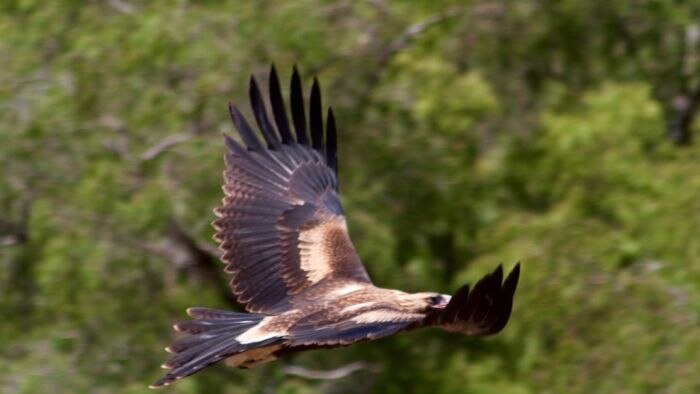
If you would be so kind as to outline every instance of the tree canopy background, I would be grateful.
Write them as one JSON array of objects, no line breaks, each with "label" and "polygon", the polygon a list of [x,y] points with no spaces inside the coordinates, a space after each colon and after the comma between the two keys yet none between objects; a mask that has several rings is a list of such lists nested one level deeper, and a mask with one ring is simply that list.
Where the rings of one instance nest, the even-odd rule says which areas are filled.
[{"label": "tree canopy background", "polygon": [[[65,1],[9,0],[0,4],[0,367],[0,393],[148,393],[147,385],[160,375],[171,324],[183,318],[186,306],[232,307],[209,224],[220,201],[224,150],[221,133],[233,131],[225,109],[229,99],[244,105],[249,73],[264,83],[270,62],[285,76],[297,63],[308,85],[314,74],[320,77],[325,104],[332,105],[339,121],[340,183],[352,237],[375,283],[412,291],[432,289],[450,293],[466,281],[474,281],[502,261],[508,267],[521,260],[523,269],[511,322],[500,335],[482,341],[427,329],[340,350],[310,352],[245,372],[217,366],[173,386],[172,393],[584,393],[700,393],[700,150],[692,138],[700,126],[693,120],[700,104],[700,2],[572,0],[368,1],[171,1],[121,0]],[[341,368],[359,360],[363,368],[342,379],[316,380],[293,373]]]}]

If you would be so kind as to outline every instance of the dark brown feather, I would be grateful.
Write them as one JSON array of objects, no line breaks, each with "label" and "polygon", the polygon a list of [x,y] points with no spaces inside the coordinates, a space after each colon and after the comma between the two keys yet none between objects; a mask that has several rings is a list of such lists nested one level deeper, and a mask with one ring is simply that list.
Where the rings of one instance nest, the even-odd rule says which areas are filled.
[{"label": "dark brown feather", "polygon": [[312,142],[312,147],[322,155],[324,155],[323,127],[322,110],[322,105],[319,82],[315,77],[311,88],[310,102],[310,126]]},{"label": "dark brown feather", "polygon": [[306,133],[306,123],[304,105],[303,89],[302,87],[301,78],[295,65],[293,72],[290,87],[292,117],[297,137],[297,143],[302,144],[308,144],[307,134]]},{"label": "dark brown feather", "polygon": [[[320,88],[316,81],[312,87],[311,126],[313,147],[307,145],[301,79],[295,69],[292,78],[292,113],[297,131],[297,143],[282,144],[267,115],[267,110],[255,80],[251,78],[250,95],[252,108],[268,149],[263,146],[241,113],[235,106],[231,106],[232,119],[247,149],[231,138],[225,137],[229,152],[225,157],[226,164],[223,206],[215,211],[219,217],[213,224],[217,230],[215,237],[220,243],[227,272],[233,273],[232,288],[238,300],[251,312],[270,312],[282,310],[294,304],[294,296],[324,279],[350,279],[369,283],[369,278],[348,236],[337,190],[336,172],[336,139],[333,119],[329,119],[331,136],[324,140],[321,113]],[[280,94],[272,93],[271,100],[278,126],[281,131],[287,123]],[[271,75],[270,84],[277,85],[276,76]],[[279,86],[270,86],[271,92],[279,92]],[[325,141],[333,144],[327,148],[323,145]]]},{"label": "dark brown feather", "polygon": [[[252,346],[239,343],[235,338],[242,333],[251,328],[263,320],[264,316],[223,311],[204,308],[191,308],[187,311],[195,320],[179,323],[174,327],[179,331],[193,334],[175,342],[165,349],[173,354],[162,366],[170,371],[163,377],[149,387],[154,388],[168,385],[177,380],[195,373],[206,367],[231,355],[243,352]],[[271,338],[259,343],[254,346],[261,346],[279,341],[279,338]]]},{"label": "dark brown feather", "polygon": [[496,334],[504,328],[511,314],[514,293],[517,286],[520,270],[519,262],[504,281],[502,267],[500,266],[492,273],[479,280],[471,291],[468,284],[459,289],[452,298],[444,310],[436,310],[428,314],[422,325],[433,325],[453,332],[457,332],[468,335],[476,335],[483,336]]},{"label": "dark brown feather", "polygon": [[261,151],[263,148],[255,134],[252,129],[243,116],[240,111],[233,103],[229,103],[229,112],[232,120],[248,149]]},{"label": "dark brown feather", "polygon": [[329,107],[328,112],[327,118],[326,133],[326,161],[329,167],[331,167],[336,175],[336,179],[338,174],[337,151],[337,141],[335,120],[332,108]]},{"label": "dark brown feather", "polygon": [[295,141],[294,140],[290,131],[285,105],[282,96],[282,94],[278,76],[274,65],[271,64],[269,76],[269,90],[270,100],[277,128],[281,136],[283,144],[289,144]]},{"label": "dark brown feather", "polygon": [[281,143],[277,134],[269,120],[267,115],[267,111],[262,98],[261,94],[254,77],[251,76],[249,87],[249,96],[254,116],[265,140],[267,144],[268,149],[279,149]]}]

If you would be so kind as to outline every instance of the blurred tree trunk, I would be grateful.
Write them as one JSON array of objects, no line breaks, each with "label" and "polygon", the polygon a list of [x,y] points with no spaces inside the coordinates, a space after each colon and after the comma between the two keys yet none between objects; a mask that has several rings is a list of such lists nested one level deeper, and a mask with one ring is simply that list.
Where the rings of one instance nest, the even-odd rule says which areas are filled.
[{"label": "blurred tree trunk", "polygon": [[688,94],[678,94],[672,101],[670,107],[666,109],[667,131],[668,136],[676,145],[685,146],[692,144],[692,127],[695,116],[700,105],[700,87]]}]

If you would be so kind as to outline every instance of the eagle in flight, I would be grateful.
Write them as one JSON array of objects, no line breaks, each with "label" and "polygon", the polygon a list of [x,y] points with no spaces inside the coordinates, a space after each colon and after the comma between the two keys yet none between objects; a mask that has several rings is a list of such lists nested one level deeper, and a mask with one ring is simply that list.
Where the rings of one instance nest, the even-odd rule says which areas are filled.
[{"label": "eagle in flight", "polygon": [[400,331],[431,326],[466,335],[483,336],[495,334],[503,329],[510,317],[514,293],[519,279],[519,264],[504,278],[501,266],[479,280],[473,288],[465,284],[453,296],[432,292],[411,293],[374,286],[350,240],[338,190],[337,136],[333,112],[329,107],[324,125],[319,84],[315,78],[311,88],[307,123],[301,79],[295,67],[291,78],[290,97],[292,133],[276,70],[272,65],[269,76],[269,97],[272,119],[255,79],[251,77],[249,91],[252,111],[262,136],[262,141],[235,105],[229,105],[231,118],[240,136],[241,144],[225,134],[226,144],[223,205],[215,211],[218,219],[213,222],[227,273],[232,274],[231,288],[238,301],[245,306],[247,313],[193,307],[186,310],[192,320],[174,325],[174,329],[189,335],[165,348],[174,355],[162,366],[170,371],[149,387],[165,386],[221,360],[232,366],[248,368],[273,360],[283,355],[310,349],[339,347],[392,335]]}]

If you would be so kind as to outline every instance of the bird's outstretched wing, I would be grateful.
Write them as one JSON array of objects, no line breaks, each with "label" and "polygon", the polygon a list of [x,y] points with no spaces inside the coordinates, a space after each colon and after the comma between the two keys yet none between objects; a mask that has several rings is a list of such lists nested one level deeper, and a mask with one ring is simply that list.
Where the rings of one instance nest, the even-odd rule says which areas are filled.
[{"label": "bird's outstretched wing", "polygon": [[519,278],[520,270],[519,262],[503,281],[503,267],[499,266],[493,273],[487,275],[478,281],[471,291],[469,284],[462,286],[454,295],[446,307],[428,314],[423,324],[435,326],[450,331],[475,336],[484,336],[496,334],[504,328],[510,317],[513,303],[513,298]]},{"label": "bird's outstretched wing", "polygon": [[290,327],[287,337],[288,343],[293,347],[301,346],[322,347],[329,347],[346,346],[354,343],[377,339],[391,335],[401,331],[416,327],[425,319],[424,313],[412,313],[378,299],[374,301],[352,305],[345,308],[332,308],[320,311],[315,314],[306,316]]},{"label": "bird's outstretched wing", "polygon": [[518,282],[520,267],[518,263],[504,281],[501,266],[478,281],[471,292],[468,284],[458,290],[444,309],[430,309],[425,313],[411,312],[391,303],[385,303],[381,296],[370,297],[371,301],[347,305],[337,304],[328,309],[306,316],[289,329],[288,340],[291,346],[327,347],[349,345],[353,343],[376,339],[394,334],[398,332],[428,326],[434,326],[450,331],[472,336],[484,336],[496,334],[504,328],[511,314],[514,293]]},{"label": "bird's outstretched wing", "polygon": [[267,109],[255,79],[251,77],[249,92],[252,110],[264,140],[264,145],[236,106],[230,105],[231,117],[243,143],[239,143],[226,135],[226,143],[229,149],[225,157],[226,164],[223,206],[214,211],[219,218],[213,224],[217,231],[215,237],[224,253],[222,258],[226,265],[226,271],[233,274],[232,291],[249,312],[271,313],[289,308],[294,296],[320,282],[338,279],[370,283],[369,278],[349,237],[338,193],[336,141],[336,129],[332,111],[329,107],[324,131],[321,97],[318,82],[314,80],[310,95],[308,136],[301,79],[295,67],[291,82],[291,113],[295,131],[293,136],[289,123],[277,75],[273,65],[269,79],[269,92],[274,124],[269,118]]}]

